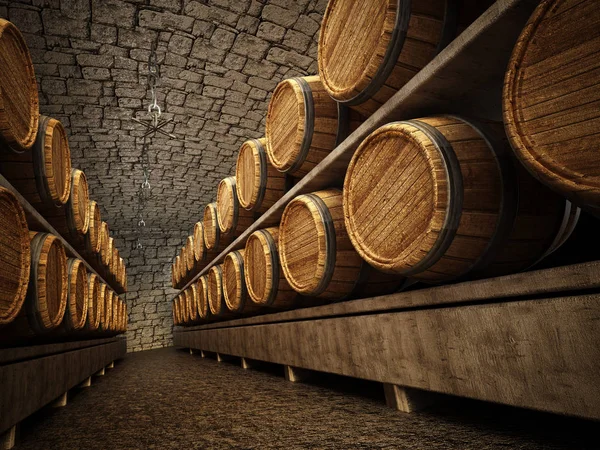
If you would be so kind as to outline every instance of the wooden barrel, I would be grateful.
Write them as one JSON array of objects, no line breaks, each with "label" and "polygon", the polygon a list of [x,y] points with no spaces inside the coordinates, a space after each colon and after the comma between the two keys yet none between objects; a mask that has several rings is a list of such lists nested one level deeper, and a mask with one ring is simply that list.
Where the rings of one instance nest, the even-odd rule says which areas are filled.
[{"label": "wooden barrel", "polygon": [[205,321],[211,318],[211,314],[208,297],[208,279],[207,275],[202,275],[198,280],[196,284],[197,290],[197,307],[199,316],[201,320]]},{"label": "wooden barrel", "polygon": [[89,197],[87,180],[85,175],[80,169],[72,169],[71,176],[71,186],[69,198],[66,204],[63,208],[59,208],[54,212],[48,212],[45,217],[50,223],[63,237],[77,246],[81,245],[89,227]]},{"label": "wooden barrel", "polygon": [[241,207],[260,215],[265,212],[283,196],[287,189],[286,175],[275,168],[268,158],[266,147],[266,138],[248,140],[243,143],[239,152],[236,165],[236,193]]},{"label": "wooden barrel", "polygon": [[119,257],[117,281],[123,290],[125,290],[126,280],[126,269],[123,257]]},{"label": "wooden barrel", "polygon": [[100,262],[103,266],[107,266],[108,262],[109,248],[109,242],[110,234],[108,224],[104,221],[102,221],[100,231]]},{"label": "wooden barrel", "polygon": [[88,305],[86,322],[84,328],[85,332],[94,332],[98,330],[101,318],[101,310],[102,302],[100,297],[101,293],[101,283],[96,274],[92,273],[87,273],[88,297]]},{"label": "wooden barrel", "polygon": [[212,317],[220,319],[229,317],[231,315],[226,305],[223,290],[223,269],[222,265],[216,265],[211,267],[207,276],[208,288],[208,292],[207,294],[209,307]]},{"label": "wooden barrel", "polygon": [[67,296],[67,306],[64,318],[57,332],[64,333],[72,333],[83,329],[86,323],[88,311],[88,280],[86,267],[81,260],[74,258],[69,258],[67,264],[68,281]]},{"label": "wooden barrel", "polygon": [[197,222],[194,226],[193,233],[194,253],[193,251],[195,266],[195,271],[199,271],[205,266],[207,258],[207,250],[204,241],[204,231],[202,222]]},{"label": "wooden barrel", "polygon": [[118,265],[120,257],[120,253],[117,247],[113,245],[113,254],[111,266],[111,271],[110,273],[112,277],[116,279],[117,269],[118,271]]},{"label": "wooden barrel", "polygon": [[37,85],[34,69],[28,48],[19,30],[10,22],[0,17],[0,138],[7,144],[16,151],[28,150],[33,144],[37,135],[39,115],[39,105]]},{"label": "wooden barrel", "polygon": [[113,306],[112,310],[113,318],[113,324],[112,331],[116,333],[120,332],[119,331],[120,323],[120,308],[121,300],[117,294],[115,292],[113,299]]},{"label": "wooden barrel", "polygon": [[45,233],[30,232],[31,268],[28,291],[24,304],[14,321],[1,330],[6,337],[29,337],[35,335],[43,335],[56,329],[62,321],[66,311],[68,286],[67,261],[64,246],[55,236]]},{"label": "wooden barrel", "polygon": [[178,300],[177,302],[178,297],[176,297],[172,302],[172,306],[173,324],[174,326],[178,326],[179,324],[179,314],[177,309],[178,307]]},{"label": "wooden barrel", "polygon": [[231,236],[222,236],[218,222],[218,211],[216,201],[207,205],[204,210],[203,220],[204,230],[204,242],[209,253],[215,253],[220,249],[225,248],[231,241]]},{"label": "wooden barrel", "polygon": [[366,115],[372,114],[426,65],[454,38],[456,31],[455,1],[435,0],[410,1],[406,0],[375,0],[366,2],[358,0],[330,0],[322,22],[318,50],[319,75],[326,90],[333,99]]},{"label": "wooden barrel", "polygon": [[36,140],[30,151],[20,153],[0,152],[0,169],[2,173],[21,194],[36,208],[41,211],[52,210],[65,204],[69,198],[71,183],[71,159],[69,146],[65,129],[58,120],[45,116],[41,116]]},{"label": "wooden barrel", "polygon": [[254,213],[245,209],[240,207],[236,189],[236,178],[232,176],[222,179],[218,186],[217,193],[217,220],[222,238],[232,241],[244,232],[254,221]]},{"label": "wooden barrel", "polygon": [[111,288],[107,286],[105,290],[103,310],[102,315],[101,327],[104,333],[107,334],[111,332],[112,326],[112,310],[113,292]]},{"label": "wooden barrel", "polygon": [[194,245],[193,236],[187,236],[186,242],[184,250],[186,263],[186,267],[187,273],[191,275],[195,267],[194,250]]},{"label": "wooden barrel", "polygon": [[179,268],[180,261],[180,257],[178,254],[175,258],[173,265],[173,287],[175,288],[179,288],[181,280]]},{"label": "wooden barrel", "polygon": [[187,289],[188,294],[187,299],[187,303],[190,319],[190,323],[194,324],[199,322],[200,318],[198,311],[198,297],[197,284],[193,282]]},{"label": "wooden barrel", "polygon": [[371,265],[381,270],[411,277],[426,282],[442,282],[464,276],[488,276],[493,265],[494,275],[525,269],[564,241],[571,212],[570,204],[544,187],[513,162],[501,130],[458,117],[443,116],[392,123],[377,129],[360,144],[349,166],[344,185],[344,213],[349,236],[360,255]]},{"label": "wooden barrel", "polygon": [[506,75],[503,96],[504,121],[511,144],[518,158],[533,175],[548,186],[600,216],[600,165],[598,159],[600,144],[597,134],[600,124],[600,117],[597,113],[600,107],[600,77],[596,62],[600,56],[600,9],[597,1],[563,0],[546,0],[541,2],[529,20],[514,49]]},{"label": "wooden barrel", "polygon": [[24,211],[17,199],[12,192],[0,187],[0,238],[0,326],[5,325],[14,320],[21,309],[26,296],[30,273],[30,264],[31,260],[29,232]]},{"label": "wooden barrel", "polygon": [[267,153],[273,166],[280,171],[298,177],[304,176],[331,152],[336,146],[338,130],[338,121],[344,120],[344,115],[339,117],[337,104],[330,97],[325,90],[318,76],[288,79],[279,83],[272,95],[268,108],[265,129]]},{"label": "wooden barrel", "polygon": [[103,333],[107,330],[106,325],[107,325],[106,321],[105,312],[105,304],[107,300],[108,293],[110,288],[103,282],[100,282],[99,292],[98,297],[98,309],[100,317],[98,328],[98,333]]},{"label": "wooden barrel", "polygon": [[[370,272],[354,248],[345,229],[342,202],[342,192],[338,189],[328,189],[308,194],[298,196],[289,203],[283,213],[279,230],[279,248],[281,265],[286,278],[292,288],[299,293],[308,296],[336,300],[348,298],[359,285],[368,281]],[[388,277],[377,277],[377,283],[373,282],[373,295],[378,294],[389,293],[399,286],[401,281]]]},{"label": "wooden barrel", "polygon": [[114,238],[109,236],[108,241],[107,250],[105,260],[105,267],[107,271],[110,271],[110,268],[112,264],[113,251],[114,245]]},{"label": "wooden barrel", "polygon": [[185,316],[183,307],[183,303],[185,298],[183,293],[182,293],[178,295],[176,300],[177,304],[178,322],[181,326],[185,325]]},{"label": "wooden barrel", "polygon": [[290,286],[284,275],[280,263],[278,246],[279,230],[278,226],[255,231],[250,235],[246,243],[244,258],[244,272],[248,293],[253,301],[259,306],[277,308],[289,308],[297,303],[298,295]]},{"label": "wooden barrel", "polygon": [[99,205],[94,201],[89,201],[89,224],[87,233],[85,235],[85,249],[87,254],[92,255],[96,255],[100,252],[101,246],[101,240],[100,231],[102,223]]},{"label": "wooden barrel", "polygon": [[224,259],[222,270],[223,286],[223,292],[226,306],[229,311],[234,314],[250,314],[257,311],[261,308],[249,298],[246,285],[244,270],[244,261],[245,249],[229,252]]}]

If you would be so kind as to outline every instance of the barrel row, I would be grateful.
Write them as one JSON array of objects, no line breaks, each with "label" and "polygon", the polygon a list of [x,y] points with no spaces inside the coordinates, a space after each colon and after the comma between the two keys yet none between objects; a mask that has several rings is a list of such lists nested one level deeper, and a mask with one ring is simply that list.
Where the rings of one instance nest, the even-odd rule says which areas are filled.
[{"label": "barrel row", "polygon": [[74,247],[103,278],[123,292],[127,285],[125,265],[109,234],[108,226],[102,221],[98,204],[89,198],[88,185],[85,174],[80,170],[72,168],[67,132],[59,120],[39,114],[37,85],[29,51],[20,32],[11,22],[0,18],[0,172],[23,197],[40,213],[61,236]]},{"label": "barrel row", "polygon": [[100,280],[95,274],[87,272],[85,264],[79,259],[68,257],[61,241],[51,233],[28,231],[23,210],[12,193],[0,187],[0,206],[3,212],[0,218],[0,343],[4,344],[33,339],[52,340],[70,336],[99,335],[113,335],[127,331],[127,306],[113,290]]}]

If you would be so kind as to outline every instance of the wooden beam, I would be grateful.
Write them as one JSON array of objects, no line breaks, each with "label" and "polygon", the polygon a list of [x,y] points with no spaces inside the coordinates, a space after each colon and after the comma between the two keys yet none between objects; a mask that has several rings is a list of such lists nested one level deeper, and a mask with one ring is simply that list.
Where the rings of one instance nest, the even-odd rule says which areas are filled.
[{"label": "wooden beam", "polygon": [[253,369],[260,365],[260,361],[258,361],[247,358],[242,357],[241,360],[241,367],[246,370]]},{"label": "wooden beam", "polygon": [[383,383],[384,392],[387,406],[402,412],[409,413],[419,411],[425,409],[435,402],[436,395],[430,392],[396,385],[395,384]]},{"label": "wooden beam", "polygon": [[5,433],[0,434],[0,449],[5,450],[10,450],[16,445],[17,437],[17,425],[14,425],[4,432]]},{"label": "wooden beam", "polygon": [[81,388],[84,388],[91,387],[92,382],[92,378],[91,376],[87,378],[77,387]]},{"label": "wooden beam", "polygon": [[313,370],[333,373],[418,389],[593,419],[600,419],[600,304],[599,294],[418,310],[352,316],[175,333],[175,345],[197,348]]},{"label": "wooden beam", "polygon": [[52,407],[57,408],[66,406],[68,402],[68,392],[66,392],[60,396],[52,403]]},{"label": "wooden beam", "polygon": [[286,380],[293,383],[299,383],[304,382],[311,378],[313,374],[311,371],[297,367],[293,367],[285,364],[284,369],[284,375]]}]

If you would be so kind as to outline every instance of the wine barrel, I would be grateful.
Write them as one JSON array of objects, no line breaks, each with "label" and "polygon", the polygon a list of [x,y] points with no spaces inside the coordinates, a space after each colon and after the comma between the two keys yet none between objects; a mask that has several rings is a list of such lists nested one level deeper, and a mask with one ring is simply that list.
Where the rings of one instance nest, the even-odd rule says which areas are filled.
[{"label": "wine barrel", "polygon": [[55,229],[66,239],[77,247],[81,246],[89,227],[89,197],[87,180],[85,174],[80,170],[76,169],[72,169],[71,176],[71,186],[69,199],[64,207],[58,208],[55,211],[46,213],[46,218]]},{"label": "wine barrel", "polygon": [[358,0],[330,0],[324,15],[318,44],[318,69],[324,88],[333,99],[366,115],[372,114],[426,65],[453,39],[456,33],[456,14],[454,1],[436,0],[375,0],[366,2]]},{"label": "wine barrel", "polygon": [[179,324],[179,316],[177,308],[178,308],[177,297],[172,301],[172,306],[173,324],[174,326],[178,326]]},{"label": "wine barrel", "polygon": [[216,201],[207,205],[204,210],[203,220],[204,230],[204,242],[209,253],[215,253],[220,249],[225,248],[231,241],[231,236],[222,236],[218,222],[218,211]]},{"label": "wine barrel", "polygon": [[181,279],[180,275],[179,266],[180,256],[176,255],[173,265],[173,287],[175,288],[179,288],[180,286]]},{"label": "wine barrel", "polygon": [[185,324],[185,315],[183,309],[183,305],[184,297],[183,293],[180,293],[177,297],[176,299],[177,305],[178,321],[179,325],[184,326]]},{"label": "wine barrel", "polygon": [[84,328],[85,332],[93,332],[97,331],[100,324],[102,302],[100,301],[101,289],[101,283],[96,274],[92,273],[87,273],[88,299],[88,305],[86,321]]},{"label": "wine barrel", "polygon": [[244,261],[245,249],[231,251],[225,256],[222,269],[223,291],[226,306],[229,311],[234,314],[250,314],[258,311],[261,308],[249,298],[246,285],[244,270]]},{"label": "wine barrel", "polygon": [[338,105],[330,98],[317,75],[308,77],[287,79],[279,83],[274,92],[269,103],[265,129],[267,154],[273,166],[280,171],[298,177],[304,176],[331,152],[339,142],[337,130],[348,130],[348,115],[338,109]]},{"label": "wine barrel", "polygon": [[31,268],[28,291],[24,304],[14,321],[1,330],[3,335],[9,338],[31,337],[37,335],[44,335],[56,329],[62,321],[66,311],[68,286],[67,261],[64,246],[55,236],[47,233],[30,232]]},{"label": "wine barrel", "polygon": [[223,271],[222,265],[216,265],[211,267],[207,275],[208,289],[207,295],[210,312],[212,317],[222,319],[231,316],[226,304],[223,291]]},{"label": "wine barrel", "polygon": [[197,284],[193,282],[187,289],[188,294],[187,299],[187,305],[189,313],[190,319],[190,323],[194,324],[199,322],[200,318],[198,311],[198,299]]},{"label": "wine barrel", "polygon": [[211,314],[208,297],[208,279],[207,275],[202,275],[198,280],[196,284],[197,290],[197,306],[199,316],[201,320],[205,321],[211,318]]},{"label": "wine barrel", "polygon": [[118,249],[114,244],[113,247],[113,254],[110,269],[110,276],[114,279],[116,279],[116,276],[118,268],[118,264],[120,257],[120,253]]},{"label": "wine barrel", "polygon": [[451,280],[468,275],[472,277],[489,276],[492,266],[494,275],[523,270],[557,247],[566,237],[571,208],[569,203],[537,182],[522,169],[514,164],[504,136],[495,127],[452,116],[442,116],[392,123],[379,128],[363,141],[353,156],[345,178],[343,206],[348,233],[357,251],[371,265],[381,270],[433,283]]},{"label": "wine barrel", "polygon": [[106,260],[105,264],[105,268],[108,274],[109,272],[110,274],[110,269],[112,265],[113,252],[114,244],[114,238],[109,236],[108,241],[107,250],[105,260]]},{"label": "wine barrel", "polygon": [[244,272],[247,289],[252,300],[259,306],[277,308],[289,308],[297,303],[298,295],[290,286],[284,275],[280,263],[278,246],[279,230],[277,226],[256,231],[250,235],[246,243],[244,258]]},{"label": "wine barrel", "polygon": [[29,232],[24,211],[14,194],[6,189],[0,187],[0,230],[0,326],[5,325],[14,320],[21,309],[26,296],[29,281],[31,256]]},{"label": "wine barrel", "polygon": [[100,319],[98,326],[98,333],[102,334],[106,332],[106,325],[105,308],[105,304],[107,300],[107,296],[110,288],[103,282],[100,282],[98,297],[98,311]]},{"label": "wine barrel", "polygon": [[239,152],[236,165],[236,193],[241,207],[257,214],[263,214],[282,197],[287,190],[286,175],[275,168],[268,158],[266,150],[266,138],[248,140],[243,143]]},{"label": "wine barrel", "polygon": [[236,178],[232,176],[222,179],[218,186],[217,193],[217,219],[221,236],[229,241],[232,241],[244,232],[254,221],[254,213],[240,207],[236,189]]},{"label": "wine barrel", "polygon": [[67,307],[63,322],[58,328],[57,332],[62,333],[72,333],[83,329],[86,323],[88,311],[88,284],[87,271],[85,266],[81,260],[74,258],[69,258],[67,262],[68,283],[67,292]]},{"label": "wine barrel", "polygon": [[112,328],[112,309],[113,293],[110,287],[106,286],[104,294],[104,299],[102,315],[101,326],[102,330],[105,334],[109,334]]},{"label": "wine barrel", "polygon": [[597,134],[600,124],[600,117],[597,113],[600,107],[600,71],[596,63],[600,55],[600,9],[597,1],[565,0],[545,0],[539,4],[520,36],[513,51],[506,76],[503,94],[503,113],[508,136],[515,153],[528,170],[543,183],[600,216],[600,165],[598,159],[600,144]]},{"label": "wine barrel", "polygon": [[115,296],[113,300],[113,330],[116,334],[120,332],[120,328],[121,316],[120,318],[122,300],[115,293]]},{"label": "wine barrel", "polygon": [[197,222],[194,226],[193,233],[194,251],[195,271],[198,272],[206,265],[207,255],[207,250],[204,241],[204,237],[203,222]]},{"label": "wine barrel", "polygon": [[53,210],[65,204],[69,198],[71,183],[71,159],[69,146],[65,129],[58,120],[45,116],[41,116],[36,140],[30,151],[20,153],[6,152],[0,152],[0,171],[29,203],[40,211]]},{"label": "wine barrel", "polygon": [[[331,300],[347,299],[359,285],[368,281],[371,272],[354,248],[345,229],[342,202],[342,192],[338,189],[328,189],[308,194],[298,196],[288,204],[283,213],[279,230],[279,248],[281,265],[287,281],[294,290],[303,295]],[[372,283],[373,295],[385,294],[395,290],[402,281],[388,275],[379,277]]]},{"label": "wine barrel", "polygon": [[186,243],[184,249],[185,258],[186,264],[186,270],[187,274],[191,275],[193,271],[195,266],[194,251],[194,247],[193,236],[187,236]]},{"label": "wine barrel", "polygon": [[88,255],[93,256],[99,254],[101,247],[101,239],[100,232],[102,223],[99,205],[94,201],[89,201],[89,224],[87,233],[85,235],[85,250]]},{"label": "wine barrel", "polygon": [[108,262],[109,246],[109,240],[110,236],[108,224],[104,221],[102,221],[100,229],[100,256],[99,261],[102,266],[107,266]]},{"label": "wine barrel", "polygon": [[0,138],[9,146],[16,151],[28,150],[34,143],[38,131],[39,111],[39,102],[36,78],[29,50],[19,30],[10,22],[0,17]]}]

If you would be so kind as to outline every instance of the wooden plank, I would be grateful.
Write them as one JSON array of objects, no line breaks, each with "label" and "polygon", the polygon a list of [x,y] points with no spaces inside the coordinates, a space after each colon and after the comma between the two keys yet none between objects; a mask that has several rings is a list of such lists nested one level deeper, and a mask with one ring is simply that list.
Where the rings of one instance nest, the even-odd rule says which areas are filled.
[{"label": "wooden plank", "polygon": [[27,221],[30,226],[34,225],[37,231],[44,230],[56,236],[64,246],[68,254],[83,261],[88,271],[97,275],[98,278],[113,289],[118,294],[122,294],[126,291],[119,287],[115,284],[107,282],[90,264],[87,259],[80,255],[46,220],[10,183],[5,177],[0,174],[0,186],[1,186],[9,190],[14,194],[26,213]]},{"label": "wooden plank", "polygon": [[243,248],[249,235],[258,229],[278,224],[285,207],[290,200],[299,195],[340,184],[353,154],[362,140],[378,127],[395,120],[403,120],[436,113],[474,114],[496,120],[501,120],[501,96],[504,73],[514,46],[521,31],[539,0],[498,0],[467,29],[439,54],[374,114],[368,119],[251,226],[181,289],[183,291],[216,264],[222,262],[226,254],[235,249]]},{"label": "wooden plank", "polygon": [[66,392],[112,361],[124,357],[126,350],[126,342],[123,338],[109,343],[84,348],[20,362],[0,366],[0,402],[2,413],[0,417],[0,433],[5,431]]},{"label": "wooden plank", "polygon": [[201,330],[174,334],[175,345],[223,353],[313,370],[333,373],[413,388],[592,419],[600,419],[600,294],[509,302],[331,318],[241,327]]},{"label": "wooden plank", "polygon": [[590,262],[528,272],[493,278],[427,288],[383,296],[336,303],[320,306],[270,314],[247,318],[212,323],[195,327],[179,328],[179,332],[228,327],[254,325],[287,321],[313,319],[349,315],[400,310],[410,308],[419,308],[453,304],[454,305],[484,301],[493,301],[516,297],[571,293],[583,290],[600,289],[600,261]]}]

